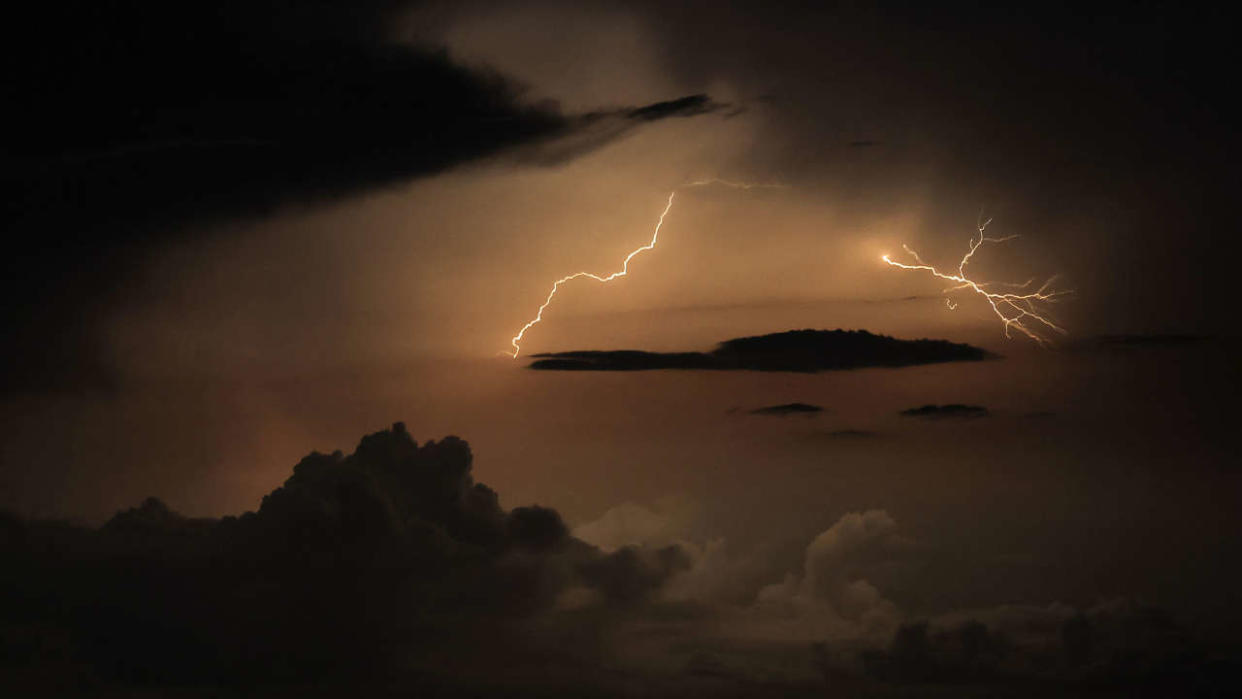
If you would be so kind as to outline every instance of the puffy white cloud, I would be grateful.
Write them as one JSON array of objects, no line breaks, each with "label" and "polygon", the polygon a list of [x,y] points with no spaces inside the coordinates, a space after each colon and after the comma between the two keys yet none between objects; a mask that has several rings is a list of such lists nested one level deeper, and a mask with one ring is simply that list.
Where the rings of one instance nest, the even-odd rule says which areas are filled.
[{"label": "puffy white cloud", "polygon": [[596,546],[605,551],[613,551],[626,546],[651,545],[665,545],[673,541],[672,531],[677,523],[676,516],[657,512],[638,504],[627,502],[610,509],[597,519],[575,528],[573,533],[576,538]]}]

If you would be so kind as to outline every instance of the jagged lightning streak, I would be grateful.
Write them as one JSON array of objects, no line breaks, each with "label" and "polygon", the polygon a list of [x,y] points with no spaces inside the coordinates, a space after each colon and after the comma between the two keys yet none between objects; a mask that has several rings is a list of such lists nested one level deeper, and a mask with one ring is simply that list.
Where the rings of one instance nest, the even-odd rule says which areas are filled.
[{"label": "jagged lightning streak", "polygon": [[657,221],[650,242],[632,251],[625,257],[620,271],[604,276],[584,271],[577,272],[556,280],[542,305],[538,309],[534,318],[527,322],[511,340],[512,352],[504,352],[516,360],[520,352],[520,344],[527,331],[542,321],[543,312],[551,303],[562,285],[579,278],[588,278],[604,284],[628,275],[628,265],[634,257],[655,247],[663,224],[673,205],[674,198],[678,190],[694,187],[700,187],[716,184],[737,189],[778,188],[784,186],[777,184],[745,183],[715,178],[690,182],[682,185],[669,193],[666,204]]},{"label": "jagged lightning streak", "polygon": [[[942,272],[927,263],[913,250],[904,244],[903,248],[917,264],[907,264],[891,260],[886,253],[881,260],[892,266],[904,269],[929,271],[934,276],[956,284],[944,290],[945,293],[958,290],[969,289],[984,297],[996,315],[1002,320],[1006,338],[1011,337],[1011,329],[1016,329],[1042,346],[1048,344],[1048,338],[1040,332],[1049,330],[1065,335],[1065,330],[1048,317],[1042,305],[1055,303],[1062,297],[1072,294],[1073,290],[1058,290],[1051,288],[1056,277],[1049,278],[1044,284],[1034,291],[1027,291],[1035,279],[1020,284],[977,282],[968,277],[966,269],[976,251],[986,243],[1002,243],[1020,236],[1014,235],[997,238],[986,237],[985,231],[992,219],[980,220],[976,225],[977,236],[972,236],[968,251],[959,262],[956,274]],[[989,292],[986,287],[1004,286],[1017,290],[1009,292]],[[950,310],[956,309],[957,305],[946,297],[946,304]]]}]

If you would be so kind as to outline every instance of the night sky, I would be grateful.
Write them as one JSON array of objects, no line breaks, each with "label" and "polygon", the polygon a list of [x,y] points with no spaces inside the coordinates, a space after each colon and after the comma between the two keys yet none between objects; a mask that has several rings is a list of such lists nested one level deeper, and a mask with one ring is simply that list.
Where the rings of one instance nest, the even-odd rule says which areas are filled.
[{"label": "night sky", "polygon": [[[1234,307],[1237,165],[1236,36],[1224,10],[1185,3],[1065,4],[710,2],[340,2],[162,3],[133,0],[32,5],[5,21],[0,217],[5,234],[0,385],[0,576],[0,683],[22,696],[926,696],[1223,696],[1240,688],[1239,349]],[[984,295],[1052,290],[1056,297],[992,309]],[[917,264],[981,283],[974,288],[882,260]],[[1042,343],[1001,321],[1023,307]],[[989,238],[959,271],[984,221]]]}]

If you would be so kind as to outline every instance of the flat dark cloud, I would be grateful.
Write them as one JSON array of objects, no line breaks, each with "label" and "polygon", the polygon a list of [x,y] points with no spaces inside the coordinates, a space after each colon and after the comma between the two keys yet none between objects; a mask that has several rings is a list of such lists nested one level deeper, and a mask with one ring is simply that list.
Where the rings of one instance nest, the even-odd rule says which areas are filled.
[{"label": "flat dark cloud", "polygon": [[930,404],[903,410],[899,413],[905,417],[925,418],[930,419],[953,418],[976,418],[988,415],[988,410],[982,406],[959,404],[945,404],[941,405]]},{"label": "flat dark cloud", "polygon": [[6,64],[16,67],[0,87],[9,126],[0,142],[0,217],[11,240],[3,275],[6,368],[0,383],[17,387],[53,382],[72,384],[91,379],[88,322],[119,294],[132,293],[132,264],[148,246],[232,218],[266,215],[289,203],[322,202],[423,176],[506,152],[539,163],[564,162],[654,120],[707,113],[719,107],[705,94],[581,115],[564,114],[555,103],[523,101],[523,88],[492,69],[459,65],[445,51],[390,42],[386,23],[405,3],[391,1],[290,3],[269,1],[224,7],[203,3],[169,5],[143,0],[101,4],[74,1],[41,6],[17,19],[5,48]]},{"label": "flat dark cloud", "polygon": [[636,350],[578,351],[534,354],[530,368],[541,370],[582,371],[632,371],[661,369],[813,372],[871,367],[896,367],[955,361],[979,361],[993,356],[983,350],[966,344],[930,339],[904,340],[860,330],[815,330],[805,329],[727,340],[710,352],[656,353]]}]

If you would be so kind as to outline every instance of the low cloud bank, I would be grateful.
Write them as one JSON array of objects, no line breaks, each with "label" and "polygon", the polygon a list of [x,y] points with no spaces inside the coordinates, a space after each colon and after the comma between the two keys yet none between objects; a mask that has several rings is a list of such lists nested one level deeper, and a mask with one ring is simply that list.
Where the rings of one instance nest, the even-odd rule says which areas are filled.
[{"label": "low cloud bank", "polygon": [[571,530],[555,510],[537,505],[504,509],[496,492],[472,479],[470,446],[455,437],[418,444],[399,423],[363,438],[351,455],[310,453],[253,513],[217,519],[183,517],[154,497],[116,515],[100,528],[0,517],[0,676],[23,695],[78,694],[132,688],[240,693],[259,687],[281,697],[312,684],[323,697],[373,690],[441,695],[618,696],[642,687],[647,696],[760,696],[821,695],[827,685],[847,696],[892,692],[895,687],[992,686],[1054,696],[1092,690],[1163,693],[1237,686],[1237,662],[1195,641],[1193,634],[1160,610],[1125,599],[1089,607],[1010,605],[913,618],[884,589],[919,569],[911,560],[924,553],[881,508],[847,513],[810,540],[796,563],[761,551],[736,551],[723,539],[691,540],[696,508],[685,502],[665,502],[658,510],[627,502]]},{"label": "low cloud bank", "polygon": [[556,510],[535,506],[502,509],[496,492],[472,479],[470,446],[453,436],[419,445],[399,422],[393,428],[363,437],[353,455],[312,453],[299,462],[283,485],[264,497],[259,509],[234,518],[198,519],[182,517],[154,498],[118,514],[99,529],[7,517],[0,524],[0,546],[7,562],[0,581],[8,669],[68,662],[72,681],[84,685],[243,685],[272,682],[326,682],[362,677],[375,679],[435,649],[456,648],[463,655],[498,652],[527,618],[554,608],[568,590],[585,591],[597,608],[623,608],[645,601],[690,560],[675,546],[639,551],[627,546],[607,553],[572,536]]}]

